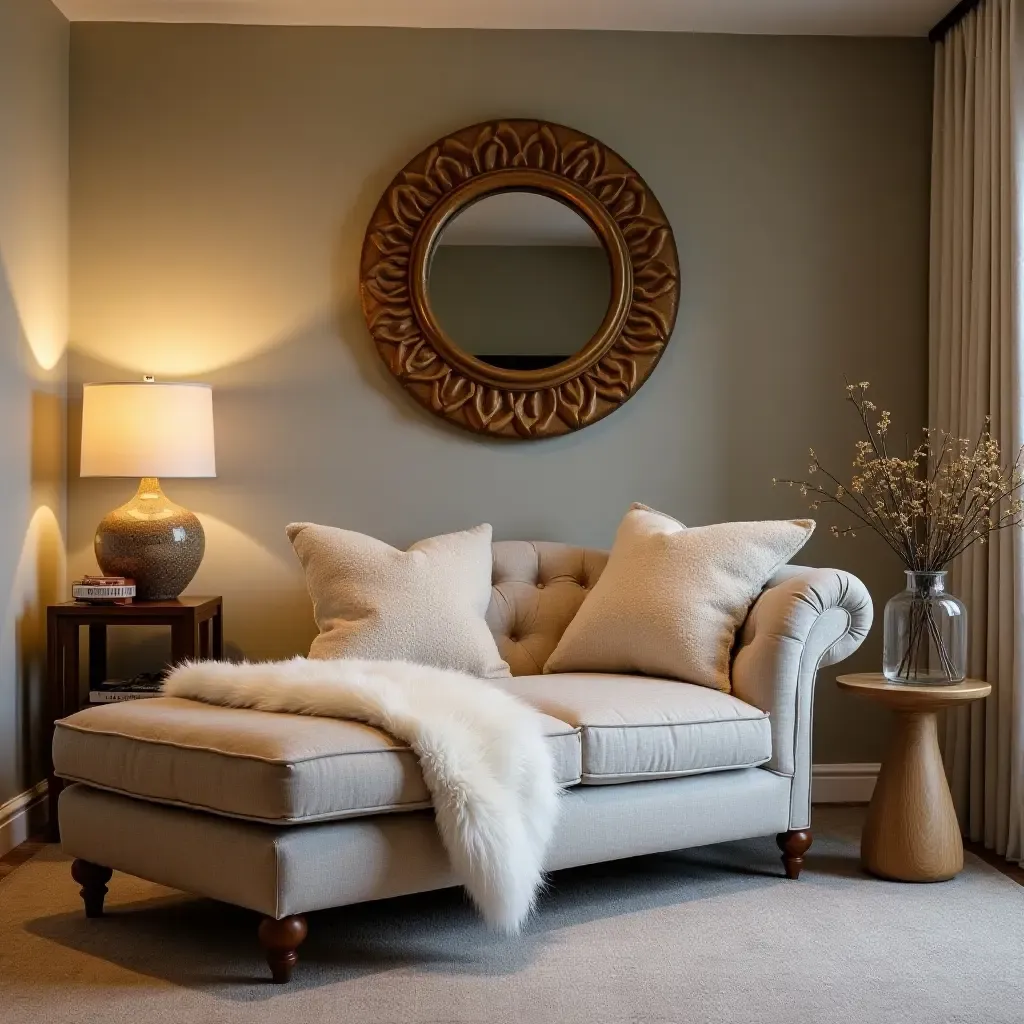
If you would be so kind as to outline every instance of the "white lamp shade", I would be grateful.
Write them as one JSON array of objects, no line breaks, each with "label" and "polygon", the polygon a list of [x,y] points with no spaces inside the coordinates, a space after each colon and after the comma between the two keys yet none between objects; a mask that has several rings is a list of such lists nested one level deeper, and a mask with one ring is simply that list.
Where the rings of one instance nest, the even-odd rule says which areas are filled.
[{"label": "white lamp shade", "polygon": [[209,385],[188,383],[131,382],[90,384],[84,385],[80,476],[114,477],[216,477],[212,399],[212,390]]}]

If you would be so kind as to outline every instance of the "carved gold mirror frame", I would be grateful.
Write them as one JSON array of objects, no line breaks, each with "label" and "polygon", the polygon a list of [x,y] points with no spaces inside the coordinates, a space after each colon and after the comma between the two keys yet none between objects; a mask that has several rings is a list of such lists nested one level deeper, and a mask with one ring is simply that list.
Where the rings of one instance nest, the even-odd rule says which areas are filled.
[{"label": "carved gold mirror frame", "polygon": [[[651,374],[670,338],[678,309],[679,263],[671,228],[659,203],[644,181],[622,158],[596,140],[564,126],[529,120],[503,120],[470,126],[435,142],[406,165],[384,192],[367,229],[361,258],[360,285],[363,312],[379,352],[391,372],[428,410],[464,428],[484,434],[527,439],[557,436],[595,423],[627,401]],[[441,328],[432,309],[427,288],[431,257],[443,229],[459,212],[488,195],[510,191],[533,191],[569,205],[591,225],[608,255],[611,269],[611,301],[602,323],[587,345],[561,363],[539,370],[512,370],[493,366],[461,349]]]}]

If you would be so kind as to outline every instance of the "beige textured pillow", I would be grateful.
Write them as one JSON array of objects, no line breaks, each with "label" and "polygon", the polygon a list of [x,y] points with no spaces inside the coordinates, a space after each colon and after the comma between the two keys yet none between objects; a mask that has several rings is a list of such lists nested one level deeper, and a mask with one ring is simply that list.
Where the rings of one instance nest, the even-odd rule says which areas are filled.
[{"label": "beige textured pillow", "polygon": [[788,561],[808,540],[816,524],[811,520],[728,523],[689,529],[670,517],[636,504],[621,522],[605,569],[544,666],[544,672],[584,671],[634,673],[679,679],[726,691],[730,690],[730,659],[736,630],[744,621],[750,605],[778,567]]},{"label": "beige textured pillow", "polygon": [[313,642],[308,656],[316,659],[347,658],[406,660],[443,669],[459,670],[480,677],[504,677],[510,674],[484,618],[491,596],[492,560],[490,525],[420,541],[404,552],[372,537],[350,531],[307,523],[293,523],[286,531],[304,568],[320,634]]}]

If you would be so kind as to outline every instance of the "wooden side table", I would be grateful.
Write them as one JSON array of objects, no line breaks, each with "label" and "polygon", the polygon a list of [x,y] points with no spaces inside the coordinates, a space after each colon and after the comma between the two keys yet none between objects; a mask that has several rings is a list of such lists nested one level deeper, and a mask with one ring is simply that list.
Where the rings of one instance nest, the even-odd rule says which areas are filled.
[{"label": "wooden side table", "polygon": [[986,697],[992,689],[989,683],[972,679],[951,686],[919,686],[891,683],[881,674],[841,674],[837,680],[840,687],[880,703],[895,712],[894,729],[871,800],[861,842],[861,862],[868,872],[885,879],[915,882],[945,881],[955,876],[963,867],[963,843],[938,744],[937,711]]},{"label": "wooden side table", "polygon": [[[137,602],[127,605],[93,605],[70,601],[47,608],[47,648],[49,740],[52,744],[54,722],[76,712],[88,704],[87,692],[105,680],[107,669],[107,627],[126,625],[169,626],[171,630],[171,664],[188,659],[223,660],[223,632],[222,597],[184,597],[171,601]],[[52,774],[52,764],[48,781],[49,820],[48,833],[51,841],[58,841],[57,802],[63,782]],[[80,677],[80,629],[88,626],[88,687]]]}]

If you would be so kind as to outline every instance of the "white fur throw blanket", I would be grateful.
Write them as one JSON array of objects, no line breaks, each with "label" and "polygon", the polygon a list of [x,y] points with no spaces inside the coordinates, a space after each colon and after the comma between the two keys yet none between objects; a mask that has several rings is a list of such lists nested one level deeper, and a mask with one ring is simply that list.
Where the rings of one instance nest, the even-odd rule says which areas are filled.
[{"label": "white fur throw blanket", "polygon": [[163,694],[226,706],[357,720],[380,728],[408,744],[417,756],[432,799],[439,832],[454,870],[489,925],[510,933],[518,931],[530,912],[543,878],[543,858],[556,821],[559,788],[538,712],[486,681],[463,674],[399,661],[313,660],[297,657],[289,661],[260,663],[201,662],[182,665],[169,675]]}]

